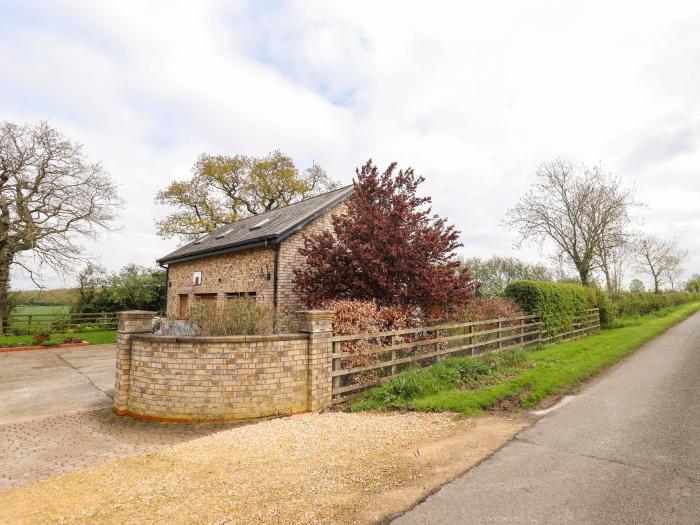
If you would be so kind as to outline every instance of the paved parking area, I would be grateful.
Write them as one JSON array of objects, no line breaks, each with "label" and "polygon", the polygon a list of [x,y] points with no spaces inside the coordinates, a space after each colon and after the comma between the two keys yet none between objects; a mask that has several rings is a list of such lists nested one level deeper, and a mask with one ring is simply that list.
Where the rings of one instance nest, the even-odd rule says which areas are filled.
[{"label": "paved parking area", "polygon": [[0,353],[0,490],[105,462],[115,458],[144,453],[162,447],[186,441],[230,427],[226,425],[201,424],[197,425],[148,422],[114,415],[111,410],[116,349],[115,345],[96,345],[85,347]]},{"label": "paved parking area", "polygon": [[9,352],[0,354],[0,424],[41,416],[55,415],[60,413],[111,406],[114,387],[114,376],[116,344],[71,348]]}]

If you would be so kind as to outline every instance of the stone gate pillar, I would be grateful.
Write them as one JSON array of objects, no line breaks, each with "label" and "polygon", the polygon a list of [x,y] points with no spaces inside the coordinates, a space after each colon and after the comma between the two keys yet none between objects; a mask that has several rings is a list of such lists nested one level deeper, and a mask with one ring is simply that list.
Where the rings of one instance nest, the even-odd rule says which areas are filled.
[{"label": "stone gate pillar", "polygon": [[299,324],[299,332],[309,333],[308,348],[308,410],[315,411],[332,405],[332,341],[333,331],[332,327],[334,315],[334,311],[316,310],[306,310],[297,312]]},{"label": "stone gate pillar", "polygon": [[135,334],[150,334],[152,331],[152,322],[157,312],[145,311],[126,311],[118,313],[117,346],[115,386],[114,401],[113,410],[118,414],[125,414],[128,408],[131,356],[131,337]]}]

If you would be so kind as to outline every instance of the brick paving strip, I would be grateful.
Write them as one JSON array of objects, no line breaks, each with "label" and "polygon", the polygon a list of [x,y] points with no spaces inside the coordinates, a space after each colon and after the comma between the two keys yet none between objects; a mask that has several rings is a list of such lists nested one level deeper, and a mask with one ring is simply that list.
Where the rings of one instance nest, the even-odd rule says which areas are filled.
[{"label": "brick paving strip", "polygon": [[164,424],[137,420],[132,418],[116,416],[108,407],[33,418],[0,425],[0,491],[34,481],[104,463],[116,458],[140,454],[214,433],[232,426],[205,424],[198,425]]}]

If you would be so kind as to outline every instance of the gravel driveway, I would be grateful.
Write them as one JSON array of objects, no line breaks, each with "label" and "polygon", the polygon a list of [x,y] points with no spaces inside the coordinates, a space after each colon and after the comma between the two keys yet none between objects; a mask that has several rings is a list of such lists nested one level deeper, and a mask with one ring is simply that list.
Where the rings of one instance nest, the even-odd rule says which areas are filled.
[{"label": "gravel driveway", "polygon": [[127,458],[0,493],[0,523],[158,524],[339,523],[373,523],[409,507],[438,487],[480,461],[510,439],[527,423],[521,420],[490,416],[458,421],[448,414],[419,414],[326,413],[302,415],[266,421],[221,432],[145,455]]}]

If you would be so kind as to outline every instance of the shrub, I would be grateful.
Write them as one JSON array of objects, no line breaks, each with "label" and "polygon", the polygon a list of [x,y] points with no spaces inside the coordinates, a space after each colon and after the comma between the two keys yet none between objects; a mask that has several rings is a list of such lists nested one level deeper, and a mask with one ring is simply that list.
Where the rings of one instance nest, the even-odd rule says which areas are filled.
[{"label": "shrub", "polygon": [[488,320],[522,316],[523,312],[518,303],[511,299],[500,297],[492,297],[490,298],[475,298],[468,303],[464,308],[454,309],[449,313],[448,320],[454,322],[464,322]]},{"label": "shrub", "polygon": [[42,330],[36,332],[33,336],[33,343],[39,345],[49,340],[50,336],[51,335],[47,332]]},{"label": "shrub", "polygon": [[671,306],[678,306],[686,303],[700,300],[700,293],[686,292],[676,292],[660,294],[649,292],[623,292],[621,293],[613,294],[612,299],[616,315],[623,317],[646,315],[657,311],[663,308]]},{"label": "shrub", "polygon": [[616,316],[616,309],[609,295],[595,286],[588,286],[587,290],[589,298],[589,304],[591,308],[598,308],[600,321],[601,326],[606,327],[612,326]]},{"label": "shrub", "polygon": [[576,284],[523,280],[509,284],[504,291],[505,296],[517,302],[525,312],[539,316],[542,320],[548,335],[554,335],[572,330],[573,321],[585,316],[590,306],[589,299],[589,293],[585,287]]},{"label": "shrub", "polygon": [[243,297],[230,298],[224,306],[196,303],[189,308],[189,325],[196,335],[218,336],[235,335],[269,335],[275,333],[288,333],[292,330],[293,319],[289,316],[283,316],[275,313],[272,305],[256,303],[253,299]]},{"label": "shrub", "polygon": [[[395,330],[412,327],[418,325],[418,319],[414,315],[414,310],[388,306],[379,306],[375,301],[342,299],[343,300],[330,300],[320,304],[321,308],[334,311],[333,332],[338,335],[351,335],[365,333],[374,333]],[[372,355],[361,355],[362,351],[378,344],[390,344],[390,338],[380,338],[380,340],[366,340],[350,341],[342,343],[342,352],[358,354],[342,359],[342,368],[353,368],[371,365],[378,361],[377,357]],[[365,383],[377,380],[381,375],[381,370],[375,370],[350,376],[349,381],[353,383]],[[393,342],[401,342],[401,337]]]},{"label": "shrub", "polygon": [[693,292],[697,293],[700,292],[700,274],[694,274],[690,280],[686,284],[684,289],[688,292]]},{"label": "shrub", "polygon": [[405,309],[387,306],[380,306],[373,300],[360,300],[342,299],[325,301],[319,306],[323,309],[334,311],[333,332],[339,335],[350,335],[364,333],[372,333],[411,327],[417,325],[417,319],[413,315],[412,309]]}]

